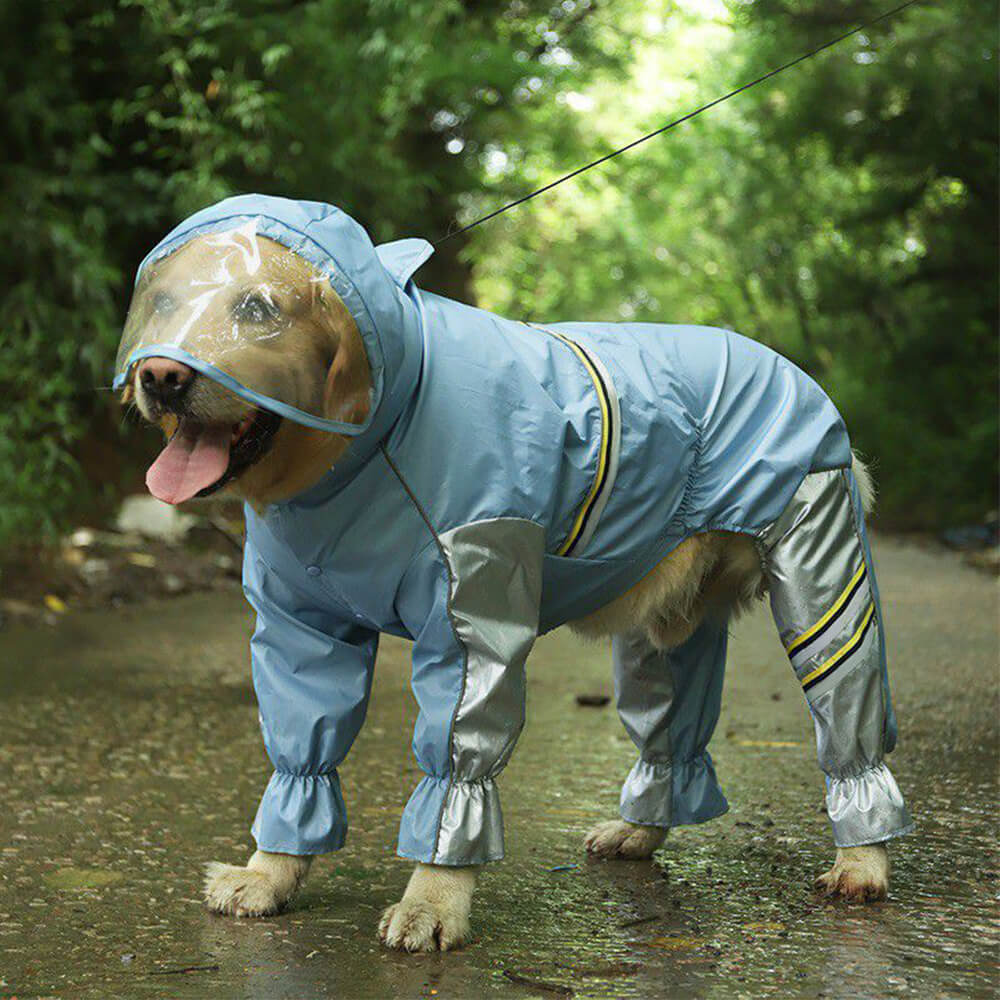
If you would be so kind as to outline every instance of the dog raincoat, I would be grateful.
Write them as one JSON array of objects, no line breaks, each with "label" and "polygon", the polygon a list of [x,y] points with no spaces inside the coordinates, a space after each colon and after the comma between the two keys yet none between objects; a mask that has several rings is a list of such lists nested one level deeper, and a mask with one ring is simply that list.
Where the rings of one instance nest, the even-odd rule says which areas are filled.
[{"label": "dog raincoat", "polygon": [[[896,741],[885,663],[883,625],[847,433],[838,412],[814,381],[776,353],[731,331],[689,326],[595,323],[526,324],[418,290],[411,276],[433,250],[419,238],[374,247],[359,224],[333,206],[245,195],[196,213],[166,237],[142,264],[137,285],[196,235],[264,236],[290,249],[335,290],[360,329],[372,375],[371,407],[362,423],[341,422],[318,401],[304,403],[285,382],[248,384],[240,379],[240,356],[268,326],[260,310],[241,323],[199,340],[197,309],[184,302],[186,333],[160,337],[140,315],[124,337],[116,377],[120,386],[139,358],[163,354],[182,361],[254,403],[291,419],[351,435],[349,451],[316,486],[259,514],[247,507],[244,589],[257,614],[251,660],[264,739],[274,770],[252,828],[260,850],[303,855],[332,851],[343,845],[348,821],[337,773],[364,721],[380,632],[413,639],[412,682],[419,710],[412,747],[424,775],[403,811],[399,853],[429,864],[470,865],[501,858],[504,850],[497,779],[513,750],[524,721],[525,663],[536,635],[596,610],[636,583],[685,538],[710,529],[745,533],[757,540],[777,623],[813,716],[835,842],[841,846],[885,841],[910,829],[906,807],[883,758]],[[613,656],[618,710],[640,754],[622,789],[621,812],[628,820],[662,826],[702,822],[727,809],[707,748],[718,714],[726,647],[725,625],[705,621],[681,647],[662,652],[637,633],[615,638]],[[160,311],[180,307],[160,298]]]}]

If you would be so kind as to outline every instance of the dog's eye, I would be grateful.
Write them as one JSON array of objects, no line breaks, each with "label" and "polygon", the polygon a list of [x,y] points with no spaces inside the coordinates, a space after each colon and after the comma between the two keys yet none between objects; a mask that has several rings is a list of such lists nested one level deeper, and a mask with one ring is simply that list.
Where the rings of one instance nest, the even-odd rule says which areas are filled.
[{"label": "dog's eye", "polygon": [[275,303],[268,297],[253,291],[237,302],[233,310],[234,316],[237,320],[254,323],[260,323],[277,318],[279,314],[279,310]]},{"label": "dog's eye", "polygon": [[153,298],[153,309],[156,314],[163,315],[167,315],[173,312],[176,308],[176,303],[172,296],[165,292],[157,292]]}]

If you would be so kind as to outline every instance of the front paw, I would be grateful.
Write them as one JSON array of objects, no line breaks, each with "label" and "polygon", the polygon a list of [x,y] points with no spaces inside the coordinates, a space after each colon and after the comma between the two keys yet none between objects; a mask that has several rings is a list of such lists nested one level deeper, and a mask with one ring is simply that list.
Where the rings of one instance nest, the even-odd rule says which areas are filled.
[{"label": "front paw", "polygon": [[420,899],[404,899],[386,909],[379,924],[379,939],[390,948],[412,952],[446,951],[459,947],[467,939],[469,930],[468,914],[458,909]]},{"label": "front paw", "polygon": [[588,853],[600,857],[610,858],[641,859],[649,858],[662,843],[666,836],[666,828],[636,824],[623,820],[614,820],[601,823],[591,829],[585,838],[584,845]]},{"label": "front paw", "polygon": [[204,886],[204,893],[207,906],[216,913],[239,917],[260,917],[278,913],[287,902],[290,894],[265,872],[218,862],[212,862],[206,865],[206,876]]},{"label": "front paw", "polygon": [[834,866],[815,880],[815,888],[830,897],[840,897],[852,902],[867,902],[885,899],[888,892],[890,867],[888,853],[884,845],[878,844],[838,849]]}]

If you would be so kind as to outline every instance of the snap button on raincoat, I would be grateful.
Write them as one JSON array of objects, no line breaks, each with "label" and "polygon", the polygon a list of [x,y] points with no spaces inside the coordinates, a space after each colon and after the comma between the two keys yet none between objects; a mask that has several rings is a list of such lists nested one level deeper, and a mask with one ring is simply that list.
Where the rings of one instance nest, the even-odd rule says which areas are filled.
[{"label": "snap button on raincoat", "polygon": [[[325,853],[343,845],[348,821],[337,773],[364,721],[380,632],[413,639],[413,688],[420,708],[412,748],[425,775],[405,807],[398,841],[401,855],[436,864],[477,864],[503,856],[502,820],[495,780],[513,750],[524,719],[525,662],[536,635],[595,610],[637,582],[687,536],[716,528],[759,536],[780,518],[809,474],[851,468],[849,440],[839,413],[813,380],[770,349],[729,331],[690,326],[596,323],[529,325],[418,290],[412,276],[432,248],[416,238],[374,248],[361,226],[332,206],[253,195],[226,200],[187,219],[143,262],[146,268],[197,235],[248,226],[288,247],[325,275],[359,325],[373,375],[372,407],[363,426],[343,425],[242,384],[183,345],[144,341],[119,361],[119,385],[138,358],[166,352],[284,416],[352,436],[348,454],[313,488],[260,514],[246,508],[245,592],[258,614],[251,656],[264,740],[275,769],[252,828],[260,849],[293,854]],[[698,822],[725,809],[706,751],[685,779],[690,808],[674,808],[676,822]],[[909,824],[896,809],[875,832],[892,837]],[[650,797],[657,790],[655,760],[635,798]],[[714,636],[698,649],[725,650]]]}]

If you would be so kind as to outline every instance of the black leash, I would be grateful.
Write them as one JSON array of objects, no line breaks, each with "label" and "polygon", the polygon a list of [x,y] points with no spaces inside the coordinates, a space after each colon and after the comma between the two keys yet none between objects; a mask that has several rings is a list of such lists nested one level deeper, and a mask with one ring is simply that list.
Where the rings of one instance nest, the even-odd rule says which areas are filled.
[{"label": "black leash", "polygon": [[898,14],[921,0],[909,0],[876,17],[855,27],[818,47],[707,103],[667,124],[593,161],[582,166],[472,222],[459,229],[449,232],[432,245],[437,246],[511,209],[528,201],[560,184],[631,149],[636,146],[693,118],[705,111],[832,47],[851,36]]}]

